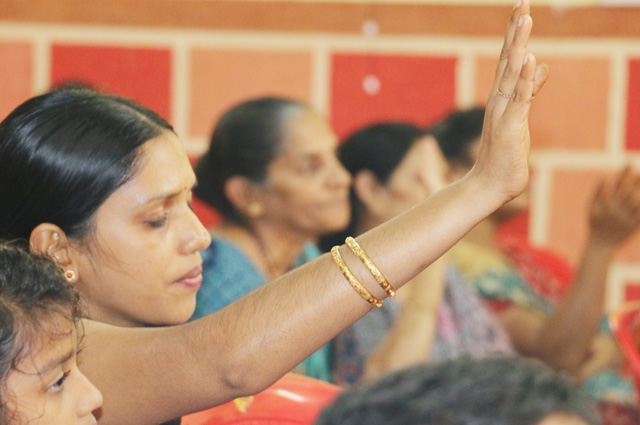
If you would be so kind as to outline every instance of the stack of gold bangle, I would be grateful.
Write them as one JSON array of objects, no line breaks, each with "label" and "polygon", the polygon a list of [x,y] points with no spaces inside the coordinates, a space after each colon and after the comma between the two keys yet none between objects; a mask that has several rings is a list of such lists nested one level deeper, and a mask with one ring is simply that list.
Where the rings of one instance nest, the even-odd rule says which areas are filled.
[{"label": "stack of gold bangle", "polygon": [[[382,306],[382,301],[374,297],[357,279],[350,270],[342,258],[340,254],[338,246],[334,246],[331,250],[331,254],[334,261],[347,281],[358,294],[373,307],[378,308]],[[367,268],[377,282],[387,294],[390,298],[395,296],[395,291],[384,276],[370,258],[353,237],[347,237],[345,241],[347,245],[362,262]]]}]

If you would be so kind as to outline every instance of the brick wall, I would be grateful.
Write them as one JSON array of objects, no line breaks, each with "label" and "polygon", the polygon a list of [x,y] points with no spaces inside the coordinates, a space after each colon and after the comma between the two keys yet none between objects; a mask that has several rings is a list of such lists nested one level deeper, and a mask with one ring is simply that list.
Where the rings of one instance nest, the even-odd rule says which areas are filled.
[{"label": "brick wall", "polygon": [[[25,99],[64,81],[84,81],[108,91],[131,97],[168,117],[194,157],[206,148],[207,136],[220,113],[235,102],[252,96],[271,94],[289,96],[309,102],[328,115],[339,136],[374,119],[405,119],[427,125],[453,107],[481,104],[486,99],[510,6],[363,3],[169,0],[137,0],[87,1],[7,0],[0,13],[0,118]],[[533,181],[529,233],[532,242],[552,248],[575,264],[586,236],[586,206],[599,176],[610,173],[629,161],[640,165],[640,30],[640,8],[557,8],[542,6],[533,8],[534,28],[530,49],[551,67],[551,77],[545,90],[536,98],[531,116]],[[640,235],[622,249],[609,276],[609,306],[617,305],[624,298],[640,298]]]}]

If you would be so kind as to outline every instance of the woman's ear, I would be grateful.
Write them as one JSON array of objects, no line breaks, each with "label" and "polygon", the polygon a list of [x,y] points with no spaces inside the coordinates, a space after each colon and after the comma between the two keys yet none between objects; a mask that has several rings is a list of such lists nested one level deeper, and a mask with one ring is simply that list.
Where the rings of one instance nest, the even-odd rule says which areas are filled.
[{"label": "woman's ear", "polygon": [[64,270],[66,279],[73,282],[78,280],[78,273],[77,266],[70,249],[69,240],[64,231],[56,225],[49,223],[42,223],[35,228],[31,233],[29,242],[30,244],[30,249],[32,253],[45,254],[54,260],[57,265]]},{"label": "woman's ear", "polygon": [[226,181],[224,187],[225,194],[230,203],[236,208],[236,210],[249,217],[254,218],[260,216],[264,211],[263,206],[256,195],[253,185],[245,177],[237,176],[233,176]]},{"label": "woman's ear", "polygon": [[378,205],[385,202],[381,197],[381,184],[372,172],[368,170],[364,170],[357,173],[353,178],[353,189],[357,198],[360,202],[370,214],[376,214]]}]

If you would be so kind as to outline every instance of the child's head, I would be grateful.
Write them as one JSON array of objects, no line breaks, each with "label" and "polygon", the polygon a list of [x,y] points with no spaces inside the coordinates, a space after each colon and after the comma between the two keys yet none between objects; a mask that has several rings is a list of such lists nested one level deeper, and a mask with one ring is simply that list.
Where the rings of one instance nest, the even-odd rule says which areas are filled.
[{"label": "child's head", "polygon": [[77,368],[76,357],[78,346],[77,318],[78,296],[52,261],[42,256],[32,256],[25,250],[0,242],[0,424],[48,424],[95,424],[95,419],[92,412],[102,404],[102,397],[98,391]]}]

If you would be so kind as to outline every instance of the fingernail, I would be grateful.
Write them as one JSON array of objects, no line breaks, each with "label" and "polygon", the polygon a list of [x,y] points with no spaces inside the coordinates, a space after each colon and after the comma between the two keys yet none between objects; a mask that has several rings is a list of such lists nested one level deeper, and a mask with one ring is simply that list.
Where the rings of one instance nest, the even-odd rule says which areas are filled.
[{"label": "fingernail", "polygon": [[521,6],[522,4],[522,0],[518,0],[515,5],[515,8],[517,8]]},{"label": "fingernail", "polygon": [[518,24],[518,28],[519,27],[523,24],[524,18],[524,16],[520,16]]},{"label": "fingernail", "polygon": [[525,55],[523,63],[526,64],[527,64],[527,63],[529,60],[529,55],[527,55],[529,54]]}]

